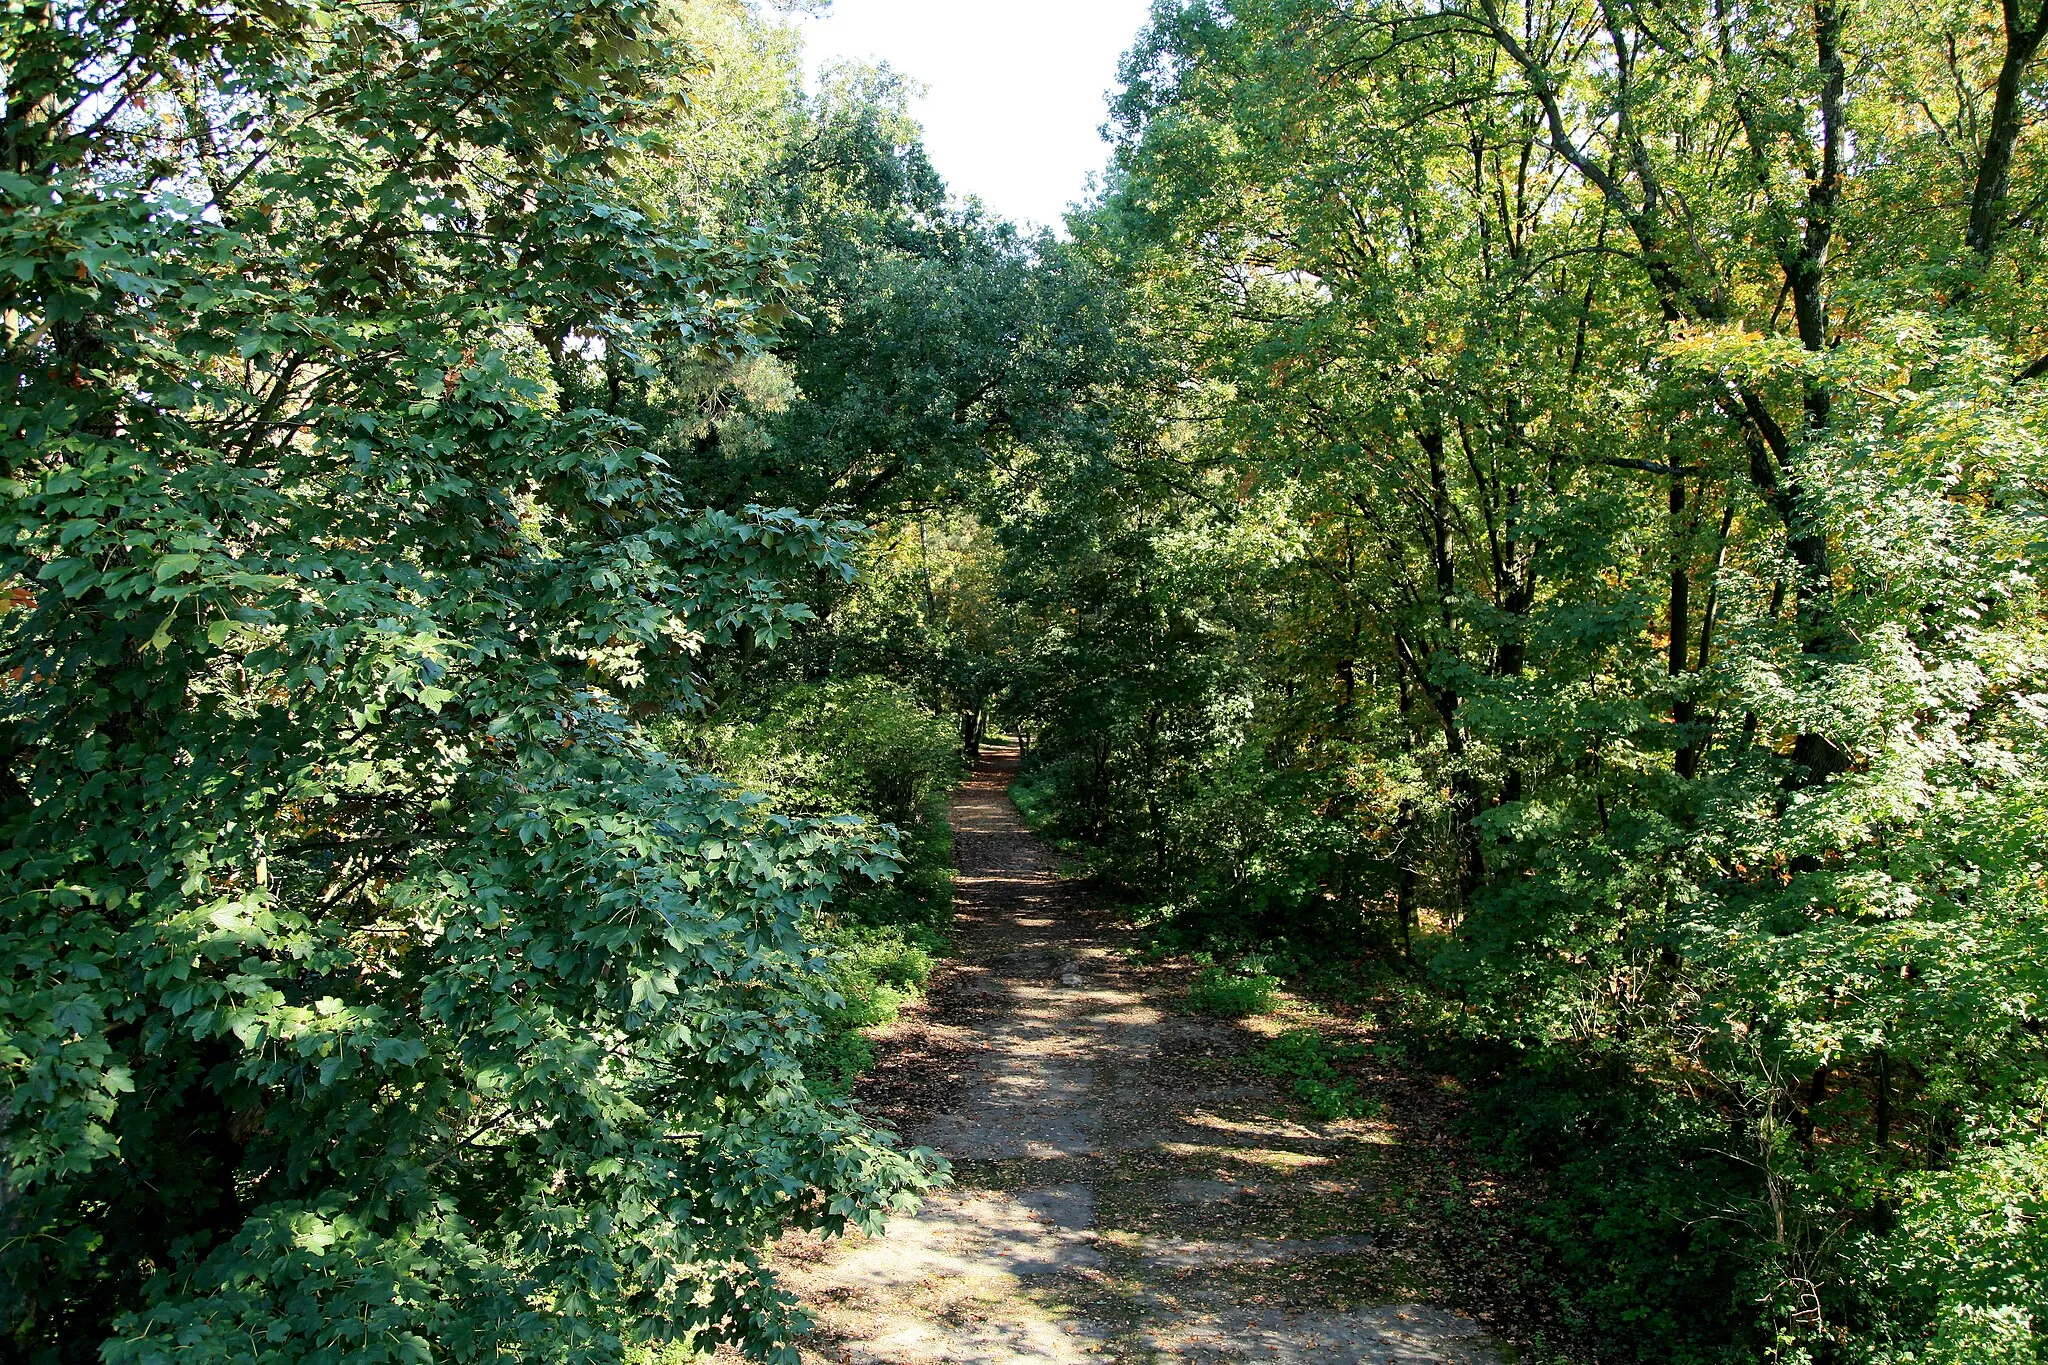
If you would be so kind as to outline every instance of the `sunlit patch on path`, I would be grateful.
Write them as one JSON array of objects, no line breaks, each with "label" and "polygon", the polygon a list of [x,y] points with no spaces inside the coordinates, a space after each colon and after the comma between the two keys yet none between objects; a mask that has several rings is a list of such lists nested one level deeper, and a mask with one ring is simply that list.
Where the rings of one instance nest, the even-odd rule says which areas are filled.
[{"label": "sunlit patch on path", "polygon": [[1470,1318],[1428,1303],[1432,1271],[1387,1220],[1389,1125],[1305,1123],[1270,1087],[1234,1079],[1226,1060],[1243,1045],[1234,1027],[1173,1013],[1170,975],[1132,964],[1023,823],[1005,793],[1015,755],[997,749],[953,800],[960,918],[955,961],[936,983],[927,1006],[881,1045],[882,1064],[861,1098],[868,1112],[954,1160],[958,1184],[878,1239],[790,1239],[777,1258],[785,1280],[818,1321],[803,1350],[807,1365],[1010,1365],[1014,1362],[1229,1362],[1498,1365],[1508,1357]]}]

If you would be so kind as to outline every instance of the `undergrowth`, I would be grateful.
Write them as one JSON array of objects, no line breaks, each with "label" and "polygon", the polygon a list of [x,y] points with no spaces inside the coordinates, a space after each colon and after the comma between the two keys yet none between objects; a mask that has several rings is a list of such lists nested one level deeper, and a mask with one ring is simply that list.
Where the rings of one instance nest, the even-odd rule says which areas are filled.
[{"label": "undergrowth", "polygon": [[895,879],[850,893],[816,932],[833,953],[827,1001],[820,1011],[825,1033],[807,1057],[807,1069],[822,1090],[837,1099],[850,1093],[859,1076],[874,1063],[874,1050],[866,1031],[895,1022],[903,1006],[921,995],[948,944],[954,892],[950,829],[943,794],[933,794],[916,825],[898,834],[902,869]]},{"label": "undergrowth", "polygon": [[826,1032],[808,1058],[807,1070],[821,1089],[838,1099],[850,1093],[859,1076],[874,1063],[874,1050],[865,1030],[895,1022],[903,1005],[921,995],[944,948],[945,938],[919,925],[870,927],[856,924],[829,930],[829,941],[838,949],[830,978],[831,993],[837,1004],[827,1004],[821,1012]]},{"label": "undergrowth", "polygon": [[1269,1013],[1278,1006],[1279,979],[1262,971],[1247,972],[1211,966],[1203,969],[1189,986],[1186,997],[1186,1006],[1191,1012],[1221,1018],[1239,1019]]},{"label": "undergrowth", "polygon": [[671,747],[766,799],[761,818],[789,815],[854,817],[889,853],[876,880],[849,882],[806,925],[824,963],[811,1004],[822,1027],[804,1052],[805,1071],[817,1092],[842,1100],[875,1058],[867,1032],[895,1021],[903,1005],[920,995],[947,945],[953,913],[953,865],[946,797],[963,773],[957,735],[904,688],[886,679],[863,677],[788,688],[766,699],[757,710],[699,724],[670,726],[663,735]]},{"label": "undergrowth", "polygon": [[1250,1061],[1251,1067],[1286,1083],[1293,1096],[1316,1117],[1325,1120],[1377,1117],[1383,1110],[1382,1102],[1361,1095],[1357,1081],[1343,1074],[1338,1064],[1361,1061],[1372,1055],[1366,1045],[1334,1043],[1312,1027],[1288,1029],[1257,1052]]}]

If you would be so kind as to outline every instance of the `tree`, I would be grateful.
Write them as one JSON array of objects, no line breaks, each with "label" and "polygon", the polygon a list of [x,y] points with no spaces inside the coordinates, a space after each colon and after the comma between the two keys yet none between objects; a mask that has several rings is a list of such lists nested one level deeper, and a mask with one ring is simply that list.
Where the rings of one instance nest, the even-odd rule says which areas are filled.
[{"label": "tree", "polygon": [[[1589,1333],[1589,1350],[1662,1359],[2023,1359],[2039,1348],[2037,1243],[1957,1230],[2031,1224],[2048,1166],[2031,1106],[2048,1066],[2038,1040],[2039,791],[2042,596],[2028,516],[2042,473],[2038,238],[2037,17],[2025,7],[1678,6],[1212,0],[1161,8],[1126,64],[1112,185],[1075,240],[1128,300],[1127,341],[1156,359],[1157,382],[1099,392],[1128,412],[1092,483],[1049,460],[1031,525],[1118,526],[1116,600],[1209,629],[1140,636],[1126,623],[1062,662],[1071,685],[1044,698],[1056,803],[1123,875],[1228,942],[1329,937],[1368,950],[1386,920],[1433,929],[1420,952],[1476,1060],[1532,1100],[1513,1122],[1583,1116],[1528,1143],[1552,1147],[1561,1282],[1589,1323],[1626,1308],[1662,1322],[1631,1344]],[[1146,771],[1153,736],[1179,727],[1178,781],[1105,801],[1099,773]],[[1682,1303],[1642,1276],[1650,1263],[1690,1266]],[[1169,857],[1145,857],[1128,826],[1177,830]],[[1074,545],[1069,582],[1108,562],[1102,541]],[[1161,709],[1162,687],[1122,689],[1131,677],[1201,679]]]},{"label": "tree", "polygon": [[560,384],[576,358],[638,366],[656,343],[736,360],[765,347],[793,289],[781,240],[764,233],[703,235],[636,192],[632,169],[663,156],[662,122],[689,90],[687,46],[659,7],[582,0],[203,7],[151,1],[111,6],[19,5],[1,22],[6,107],[0,269],[5,609],[0,626],[0,1008],[6,1020],[4,1299],[12,1351],[45,1360],[617,1360],[632,1340],[732,1341],[781,1359],[788,1312],[756,1254],[780,1230],[870,1224],[928,1178],[924,1167],[809,1091],[795,1057],[814,1029],[821,965],[798,920],[881,855],[822,826],[763,818],[734,790],[675,767],[639,723],[696,695],[695,658],[743,640],[769,645],[807,614],[785,584],[847,562],[845,527],[759,507],[696,512],[632,425]]}]

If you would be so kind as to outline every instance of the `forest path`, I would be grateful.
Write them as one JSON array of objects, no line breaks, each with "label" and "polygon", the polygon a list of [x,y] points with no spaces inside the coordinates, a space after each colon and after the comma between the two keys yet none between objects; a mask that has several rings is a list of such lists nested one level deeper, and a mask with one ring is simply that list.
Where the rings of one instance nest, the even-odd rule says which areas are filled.
[{"label": "forest path", "polygon": [[785,1239],[776,1264],[818,1321],[803,1347],[806,1365],[1011,1365],[1015,1362],[1162,1361],[1496,1365],[1507,1357],[1471,1319],[1424,1302],[1438,1277],[1411,1235],[1417,1199],[1392,1154],[1403,1142],[1394,1124],[1305,1122],[1272,1086],[1230,1063],[1249,1041],[1245,1029],[1172,1012],[1176,973],[1131,962],[1110,919],[1094,914],[1007,797],[1017,752],[991,747],[951,805],[959,880],[956,949],[924,1003],[878,1043],[880,1062],[860,1088],[863,1111],[952,1159],[957,1183],[877,1239]]}]

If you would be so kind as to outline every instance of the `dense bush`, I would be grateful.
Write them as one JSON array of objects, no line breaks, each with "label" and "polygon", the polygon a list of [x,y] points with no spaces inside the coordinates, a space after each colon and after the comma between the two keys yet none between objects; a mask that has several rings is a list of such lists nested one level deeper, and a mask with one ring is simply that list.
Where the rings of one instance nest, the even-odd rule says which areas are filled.
[{"label": "dense bush", "polygon": [[834,1093],[848,1093],[860,1074],[874,1062],[873,1048],[862,1031],[895,1021],[902,1005],[919,996],[936,966],[935,954],[945,946],[943,936],[919,925],[888,927],[842,924],[821,934],[835,951],[828,996],[820,1009],[825,1033],[805,1054],[807,1071]]},{"label": "dense bush", "polygon": [[768,648],[809,615],[789,591],[847,565],[846,528],[746,505],[708,514],[590,392],[598,359],[630,369],[660,346],[710,368],[743,364],[769,343],[796,284],[782,238],[743,230],[705,236],[649,195],[693,66],[671,8],[607,0],[215,5],[10,6],[0,18],[0,1028],[0,1355],[34,1362],[619,1361],[636,1340],[731,1341],[783,1359],[787,1313],[756,1252],[784,1229],[874,1226],[930,1176],[805,1082],[823,962],[803,931],[844,882],[880,865],[867,830],[760,814],[752,797],[658,750],[642,724],[701,695],[694,657]]},{"label": "dense bush", "polygon": [[1766,1307],[1782,1289],[1762,1248],[1775,1240],[1775,1229],[1758,1225],[1757,1173],[1731,1146],[1729,1132],[1698,1107],[1627,1084],[1611,1071],[1582,1069],[1564,1056],[1555,1072],[1525,1059],[1476,1056],[1440,1042],[1423,1048],[1433,1061],[1467,1071],[1476,1099],[1462,1126],[1478,1151],[1516,1179],[1526,1196],[1514,1215],[1524,1254],[1521,1290],[1557,1348],[1591,1359],[1686,1365],[1725,1365],[1754,1359],[1758,1340],[1769,1331]]},{"label": "dense bush", "polygon": [[797,814],[858,813],[872,821],[905,830],[924,825],[963,771],[958,732],[938,719],[903,685],[873,676],[788,687],[756,713],[706,729],[699,742],[708,745],[720,768],[741,781],[773,795],[777,808]]},{"label": "dense bush", "polygon": [[1032,812],[1139,902],[1158,944],[1379,961],[1421,982],[1416,1055],[1466,1054],[1498,1160],[1526,1164],[1536,1291],[1571,1328],[1573,1351],[1612,1359],[1954,1365],[2048,1354],[2036,1226],[2048,1189],[2039,1160],[2048,1087],[2048,614],[2039,506],[2048,478],[2048,317],[2040,288],[2048,151],[2038,119],[2048,14],[2039,4],[1540,5],[1369,0],[1193,0],[1157,6],[1115,102],[1116,163],[1101,204],[1075,219],[1070,253],[1097,268],[1139,361],[1096,392],[1121,418],[1101,440],[1043,445],[1003,530],[1009,598],[1037,624],[1013,694],[1040,743]]},{"label": "dense bush", "polygon": [[761,812],[772,818],[823,818],[873,841],[879,855],[869,864],[869,876],[808,916],[806,929],[829,950],[830,972],[822,984],[817,1006],[825,1031],[804,1052],[807,1069],[828,1092],[843,1095],[873,1058],[862,1030],[893,1021],[901,1005],[922,990],[947,939],[952,914],[951,839],[945,799],[963,770],[956,727],[923,708],[904,687],[883,679],[856,678],[783,688],[745,717],[671,726],[663,732],[671,748],[695,754],[761,799]]},{"label": "dense bush", "polygon": [[1209,965],[1198,973],[1187,989],[1185,1003],[1190,1011],[1215,1017],[1236,1019],[1269,1013],[1277,1006],[1279,983],[1276,978],[1262,972],[1243,972]]}]

